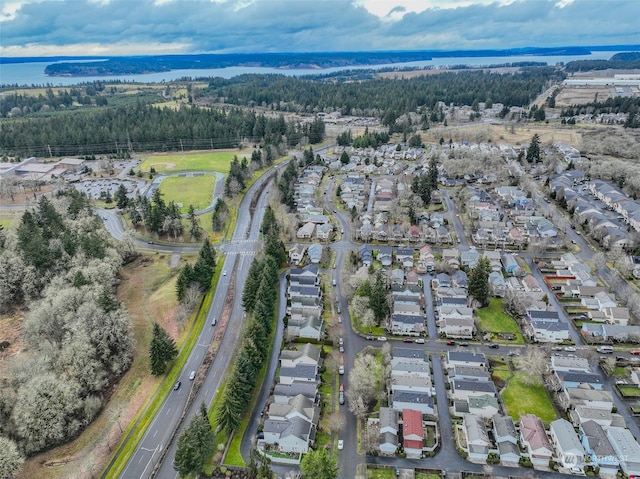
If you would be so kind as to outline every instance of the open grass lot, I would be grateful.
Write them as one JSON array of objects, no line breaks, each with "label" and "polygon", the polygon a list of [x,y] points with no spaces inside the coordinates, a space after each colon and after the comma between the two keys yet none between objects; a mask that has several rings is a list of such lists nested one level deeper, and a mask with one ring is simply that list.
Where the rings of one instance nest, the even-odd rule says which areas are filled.
[{"label": "open grass lot", "polygon": [[549,422],[557,418],[555,410],[547,392],[542,382],[541,383],[530,386],[523,382],[525,372],[517,372],[509,382],[507,388],[502,395],[508,413],[514,420],[518,420],[520,416],[527,414],[534,414],[541,418],[543,422]]},{"label": "open grass lot", "polygon": [[140,166],[140,170],[144,172],[149,172],[150,168],[154,167],[157,172],[176,172],[193,170],[204,171],[216,171],[224,173],[229,173],[230,164],[235,155],[240,159],[244,156],[250,157],[252,151],[248,150],[227,150],[225,151],[207,152],[151,155],[145,158]]},{"label": "open grass lot", "polygon": [[516,334],[517,338],[513,343],[523,343],[522,335],[516,322],[512,317],[505,313],[504,308],[503,300],[499,298],[492,298],[487,307],[476,310],[476,313],[479,319],[478,326],[480,330],[494,333],[507,332]]},{"label": "open grass lot", "polygon": [[189,205],[193,205],[196,210],[202,209],[210,205],[214,190],[215,184],[215,176],[207,174],[200,176],[187,177],[173,176],[168,177],[163,180],[160,186],[160,190],[164,195],[164,200],[168,203],[173,200],[177,203],[181,203],[181,212],[185,213],[189,210]]}]

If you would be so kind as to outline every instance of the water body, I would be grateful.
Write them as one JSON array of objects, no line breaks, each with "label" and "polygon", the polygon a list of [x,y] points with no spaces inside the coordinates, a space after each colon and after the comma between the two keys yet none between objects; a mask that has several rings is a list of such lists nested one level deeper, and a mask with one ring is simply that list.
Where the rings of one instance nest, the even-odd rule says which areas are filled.
[{"label": "water body", "polygon": [[531,61],[540,62],[545,62],[549,65],[577,60],[589,60],[608,59],[618,52],[606,51],[595,51],[588,55],[543,56],[531,55],[488,57],[446,57],[423,61],[392,64],[340,67],[321,69],[284,69],[261,67],[232,67],[213,69],[197,69],[175,70],[169,72],[128,75],[73,77],[52,77],[45,75],[44,70],[49,63],[45,62],[5,64],[0,64],[0,85],[32,85],[69,86],[84,82],[120,80],[126,82],[151,82],[158,83],[171,81],[186,77],[215,77],[230,78],[243,74],[278,74],[290,76],[316,75],[326,73],[332,73],[345,70],[414,67],[420,68],[429,67],[441,68],[454,65],[483,66],[488,65]]}]

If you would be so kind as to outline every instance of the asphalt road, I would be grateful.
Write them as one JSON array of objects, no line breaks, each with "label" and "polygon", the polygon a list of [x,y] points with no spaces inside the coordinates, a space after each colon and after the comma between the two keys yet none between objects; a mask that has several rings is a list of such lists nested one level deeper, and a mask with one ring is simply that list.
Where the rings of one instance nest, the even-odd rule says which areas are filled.
[{"label": "asphalt road", "polygon": [[[233,357],[242,328],[244,314],[241,304],[242,290],[251,263],[256,252],[260,250],[259,229],[267,202],[267,187],[258,201],[254,214],[239,215],[232,241],[221,246],[221,250],[226,253],[223,269],[227,274],[221,276],[207,317],[207,321],[189,358],[180,375],[181,387],[168,395],[126,466],[120,477],[125,478],[139,478],[158,477],[165,478],[178,477],[172,465],[177,437],[172,434],[179,424],[178,433],[188,424],[189,420],[198,410],[201,402],[209,406],[218,390],[224,375]],[[217,318],[224,307],[231,280],[235,274],[235,285],[234,298],[230,320],[223,334],[219,350],[194,399],[186,410],[187,401],[193,382],[189,380],[189,373],[200,368],[206,351],[220,325],[211,326],[213,318]],[[249,188],[242,201],[240,211],[250,211],[251,198],[269,179],[264,175]],[[176,247],[175,252],[186,252],[182,247]],[[164,250],[164,246],[153,245],[154,249]],[[152,476],[153,468],[157,468],[157,476]],[[165,452],[162,462],[158,463],[161,456],[161,452]],[[185,420],[179,421],[183,415]]]}]

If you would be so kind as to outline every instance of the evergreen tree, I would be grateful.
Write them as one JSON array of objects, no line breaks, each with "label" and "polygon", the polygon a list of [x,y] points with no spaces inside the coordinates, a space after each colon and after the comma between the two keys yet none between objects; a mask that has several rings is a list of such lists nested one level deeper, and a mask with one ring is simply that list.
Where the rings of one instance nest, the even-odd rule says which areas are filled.
[{"label": "evergreen tree", "polygon": [[149,349],[151,373],[154,375],[160,375],[165,373],[167,364],[177,356],[178,352],[174,341],[161,326],[154,322],[153,325],[153,335]]},{"label": "evergreen tree", "polygon": [[429,166],[427,174],[428,182],[428,186],[432,192],[433,191],[438,189],[438,176],[437,161],[435,157],[436,156],[432,156],[429,162]]},{"label": "evergreen tree", "polygon": [[204,465],[204,462],[210,452],[213,445],[213,435],[204,404],[201,404],[200,413],[194,416],[187,427],[178,439],[174,462],[174,468],[182,477],[201,472]]},{"label": "evergreen tree", "polygon": [[304,478],[307,479],[336,479],[338,476],[338,468],[336,456],[330,455],[327,449],[323,447],[316,450],[312,450],[305,454],[300,464],[300,468]]},{"label": "evergreen tree", "polygon": [[182,269],[177,279],[176,286],[176,290],[178,301],[183,301],[186,291],[194,280],[194,270],[191,264],[187,263]]},{"label": "evergreen tree", "polygon": [[540,141],[540,137],[536,132],[532,138],[526,154],[526,159],[529,163],[540,162],[541,160]]},{"label": "evergreen tree", "polygon": [[250,267],[243,291],[243,298],[242,296],[243,307],[247,312],[252,313],[255,303],[257,290],[261,281],[261,274],[263,266],[263,262],[255,257]]},{"label": "evergreen tree", "polygon": [[489,283],[488,278],[491,271],[490,261],[485,256],[481,256],[476,265],[471,271],[468,283],[468,289],[469,295],[479,302],[481,306],[486,306],[489,302]]},{"label": "evergreen tree", "polygon": [[190,226],[190,232],[191,236],[197,240],[202,236],[202,228],[200,224],[200,221],[195,212],[195,209],[193,205],[189,205],[188,215],[187,216]]},{"label": "evergreen tree", "polygon": [[346,150],[343,150],[340,157],[340,160],[342,164],[348,164],[350,160],[350,158]]},{"label": "evergreen tree", "polygon": [[116,204],[119,209],[125,209],[129,203],[129,199],[127,195],[127,190],[123,183],[120,184],[116,191],[115,196]]},{"label": "evergreen tree", "polygon": [[386,287],[381,272],[377,273],[375,281],[371,286],[371,289],[369,295],[369,305],[374,315],[377,324],[380,325],[384,319],[388,316],[389,310],[389,304],[386,293]]}]

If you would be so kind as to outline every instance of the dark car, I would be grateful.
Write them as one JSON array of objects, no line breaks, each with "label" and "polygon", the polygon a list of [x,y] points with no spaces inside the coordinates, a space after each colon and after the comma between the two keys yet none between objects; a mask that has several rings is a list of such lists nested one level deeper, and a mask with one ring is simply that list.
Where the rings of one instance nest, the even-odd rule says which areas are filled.
[{"label": "dark car", "polygon": [[491,343],[490,345],[489,343],[489,347],[493,349],[497,349],[499,348],[499,344],[495,343]]},{"label": "dark car", "polygon": [[408,343],[412,343],[413,341],[413,339],[409,337],[407,337],[403,339],[403,342]]},{"label": "dark car", "polygon": [[173,389],[176,390],[180,389],[181,385],[181,381],[177,381],[174,386]]},{"label": "dark car", "polygon": [[463,347],[468,347],[469,345],[469,343],[467,342],[462,342],[458,344]]}]

